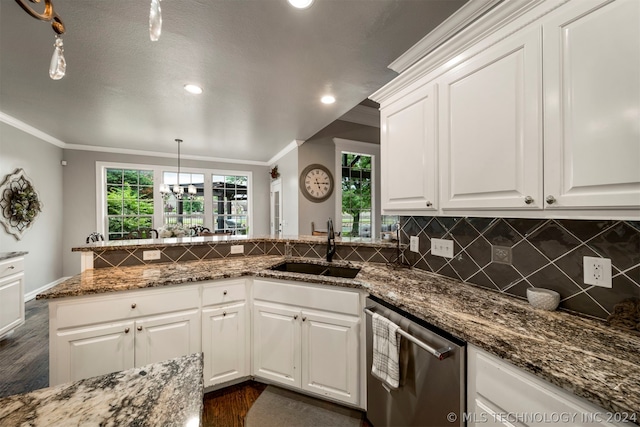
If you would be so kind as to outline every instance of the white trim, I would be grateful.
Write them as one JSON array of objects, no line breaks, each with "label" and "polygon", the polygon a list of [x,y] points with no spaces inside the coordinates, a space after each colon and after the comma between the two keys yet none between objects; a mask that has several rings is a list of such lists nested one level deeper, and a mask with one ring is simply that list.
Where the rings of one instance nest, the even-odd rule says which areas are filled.
[{"label": "white trim", "polygon": [[15,128],[33,136],[61,148],[67,148],[68,144],[41,131],[32,126],[25,123],[7,114],[0,111],[0,122],[3,122]]},{"label": "white trim", "polygon": [[369,107],[362,105],[358,105],[337,119],[338,120],[350,122],[380,128],[380,114],[378,108]]},{"label": "white trim", "polygon": [[378,162],[380,158],[380,145],[366,142],[339,138],[332,138],[335,145],[335,180],[337,184],[335,187],[335,224],[338,224],[337,219],[340,219],[340,228],[341,230],[342,206],[342,188],[341,183],[342,177],[341,172],[342,168],[341,161],[341,156],[342,152],[346,152],[359,154],[363,154],[371,156],[371,170],[372,174],[371,187],[371,238],[377,238],[379,217],[382,213],[376,210],[376,197],[377,187],[376,182],[379,178],[376,172]]},{"label": "white trim", "polygon": [[398,73],[401,73],[461,30],[475,20],[502,1],[503,0],[476,0],[468,2],[419,41],[387,67]]},{"label": "white trim", "polygon": [[34,299],[38,294],[43,292],[57,285],[70,278],[72,276],[66,276],[68,277],[63,277],[58,279],[43,286],[35,290],[29,292],[25,294],[24,298],[26,302]]},{"label": "white trim", "polygon": [[275,155],[267,162],[266,163],[267,166],[271,166],[277,161],[283,157],[287,154],[303,144],[306,141],[302,140],[293,140],[293,141],[288,144],[288,145]]}]

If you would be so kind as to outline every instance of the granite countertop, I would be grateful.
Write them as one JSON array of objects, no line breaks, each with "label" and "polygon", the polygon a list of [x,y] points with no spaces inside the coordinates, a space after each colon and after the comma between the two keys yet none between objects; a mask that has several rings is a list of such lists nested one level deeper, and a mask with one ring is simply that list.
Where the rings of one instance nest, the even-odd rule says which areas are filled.
[{"label": "granite countertop", "polygon": [[[268,235],[262,236],[224,235],[216,235],[212,236],[181,237],[169,238],[119,240],[105,241],[99,241],[72,248],[73,252],[85,252],[111,250],[132,249],[136,249],[142,247],[150,249],[172,246],[199,245],[214,243],[274,242],[283,243],[324,243],[328,240],[326,236],[319,236],[301,235],[278,237]],[[343,245],[377,247],[397,247],[397,241],[383,239],[379,239],[355,237],[336,237],[336,245]]]},{"label": "granite countertop", "polygon": [[20,252],[0,252],[0,261],[23,256],[29,253],[27,252],[22,251]]},{"label": "granite countertop", "polygon": [[0,425],[15,426],[23,425],[62,426],[101,426],[146,425],[190,427],[200,426],[203,407],[203,367],[202,354],[193,354],[141,367],[46,388],[23,394],[0,398]]},{"label": "granite countertop", "polygon": [[[385,264],[333,261],[332,265],[349,265],[362,267],[355,279],[348,279],[274,271],[266,269],[285,260],[280,256],[253,256],[204,261],[88,270],[37,296],[37,298],[56,298],[169,285],[206,280],[245,276],[254,276],[317,283],[361,289],[448,332],[609,411],[640,413],[640,336],[608,325],[604,322],[559,311],[550,312],[534,309],[525,301],[418,269],[394,268]],[[311,262],[322,264],[324,260],[305,260]]]}]

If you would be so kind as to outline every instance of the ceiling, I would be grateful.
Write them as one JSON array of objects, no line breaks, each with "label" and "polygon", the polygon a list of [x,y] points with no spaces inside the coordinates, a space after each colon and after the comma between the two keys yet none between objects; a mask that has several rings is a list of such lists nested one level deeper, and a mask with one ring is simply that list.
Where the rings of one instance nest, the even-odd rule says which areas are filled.
[{"label": "ceiling", "polygon": [[[0,112],[50,135],[68,148],[103,147],[114,150],[175,154],[175,138],[183,139],[182,154],[188,156],[266,162],[294,140],[306,140],[355,106],[396,76],[387,66],[464,4],[466,0],[317,0],[309,9],[295,10],[284,0],[162,0],[163,32],[158,42],[150,42],[148,31],[149,0],[53,0],[55,10],[65,23],[64,52],[67,63],[67,76],[56,82],[48,77],[49,62],[53,51],[54,33],[49,24],[28,16],[15,1],[0,0]],[[193,96],[182,89],[185,83],[197,83],[205,89],[203,95]],[[337,98],[336,104],[322,105],[319,98],[328,92]]]}]

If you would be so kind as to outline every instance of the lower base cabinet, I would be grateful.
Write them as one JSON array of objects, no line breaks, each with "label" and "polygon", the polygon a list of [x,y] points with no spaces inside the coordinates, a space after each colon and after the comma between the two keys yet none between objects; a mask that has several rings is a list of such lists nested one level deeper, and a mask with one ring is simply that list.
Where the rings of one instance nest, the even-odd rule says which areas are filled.
[{"label": "lower base cabinet", "polygon": [[24,274],[23,269],[24,257],[16,257],[4,261],[0,261],[0,338],[11,332],[17,327],[23,324],[25,320],[24,299]]},{"label": "lower base cabinet", "polygon": [[608,416],[606,411],[578,398],[567,392],[476,347],[469,345],[467,351],[467,376],[468,380],[467,393],[467,427],[507,426],[512,427],[558,425],[587,426],[620,426],[624,425],[606,421]]}]

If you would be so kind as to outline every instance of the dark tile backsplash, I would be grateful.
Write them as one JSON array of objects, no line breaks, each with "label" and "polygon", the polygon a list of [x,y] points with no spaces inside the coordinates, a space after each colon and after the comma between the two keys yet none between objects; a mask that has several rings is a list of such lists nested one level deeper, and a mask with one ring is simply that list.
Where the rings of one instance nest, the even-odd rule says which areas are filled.
[{"label": "dark tile backsplash", "polygon": [[[518,297],[526,298],[526,288],[533,286],[557,290],[561,296],[561,308],[604,319],[611,313],[615,304],[630,297],[640,298],[640,222],[603,220],[564,220],[457,217],[410,217],[401,217],[401,242],[408,245],[410,236],[417,235],[420,239],[419,254],[406,249],[404,253],[407,262],[413,266]],[[584,256],[610,258],[612,262],[612,288],[596,287],[584,284],[582,260]],[[432,237],[454,240],[454,258],[448,259],[431,255],[430,248]],[[511,248],[511,263],[503,263],[492,260],[492,245]]]}]

